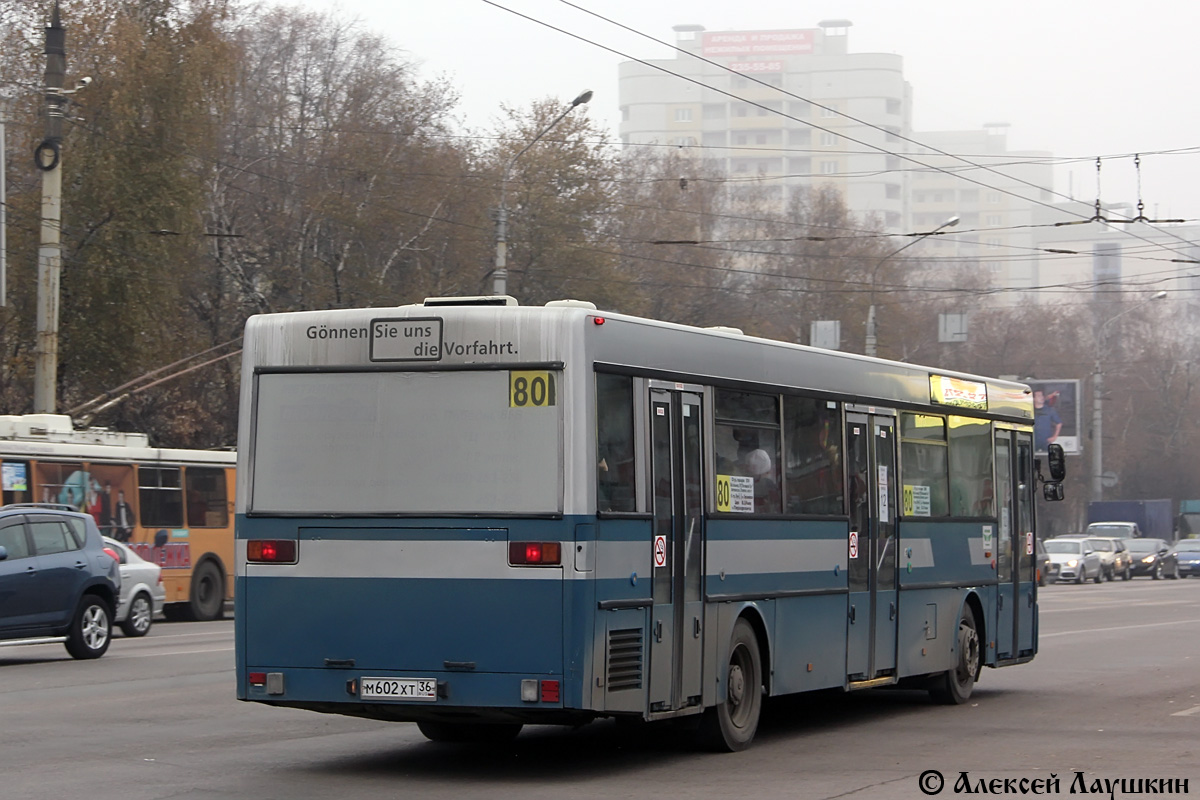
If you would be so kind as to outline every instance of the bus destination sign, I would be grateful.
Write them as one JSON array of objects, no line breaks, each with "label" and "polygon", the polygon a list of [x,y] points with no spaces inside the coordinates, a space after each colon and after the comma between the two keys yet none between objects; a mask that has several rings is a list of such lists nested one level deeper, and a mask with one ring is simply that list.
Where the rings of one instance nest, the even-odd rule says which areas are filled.
[{"label": "bus destination sign", "polygon": [[442,358],[442,318],[382,318],[372,320],[370,326],[370,361],[436,361]]},{"label": "bus destination sign", "polygon": [[987,410],[988,406],[987,387],[985,383],[940,375],[930,374],[931,401],[937,404],[982,410]]}]

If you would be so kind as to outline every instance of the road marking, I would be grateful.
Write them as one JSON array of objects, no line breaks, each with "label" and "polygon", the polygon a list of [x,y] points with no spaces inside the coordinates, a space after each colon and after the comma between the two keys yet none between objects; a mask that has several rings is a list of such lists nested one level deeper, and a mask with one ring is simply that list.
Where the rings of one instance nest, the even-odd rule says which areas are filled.
[{"label": "road marking", "polygon": [[1043,604],[1044,600],[1039,602],[1039,613],[1085,612],[1108,608],[1133,608],[1174,605],[1195,605],[1196,600],[1181,600],[1175,601],[1115,602],[1097,601],[1084,606],[1063,608],[1046,608]]},{"label": "road marking", "polygon": [[1039,633],[1039,639],[1051,638],[1059,636],[1093,633],[1118,631],[1176,625],[1200,623],[1200,619],[1189,619],[1176,621],[1111,627],[1058,632],[1052,633]]},{"label": "road marking", "polygon": [[179,655],[190,655],[215,652],[233,651],[233,646],[228,647],[208,648],[204,649],[181,651],[159,652],[155,652],[120,654],[118,658],[128,658],[153,657]]},{"label": "road marking", "polygon": [[225,630],[191,633],[158,634],[154,634],[153,639],[177,638],[186,637],[198,637],[205,636],[232,635],[232,629]]},{"label": "road marking", "polygon": [[1196,706],[1189,709],[1171,714],[1173,716],[1192,716],[1200,713],[1200,706]]}]

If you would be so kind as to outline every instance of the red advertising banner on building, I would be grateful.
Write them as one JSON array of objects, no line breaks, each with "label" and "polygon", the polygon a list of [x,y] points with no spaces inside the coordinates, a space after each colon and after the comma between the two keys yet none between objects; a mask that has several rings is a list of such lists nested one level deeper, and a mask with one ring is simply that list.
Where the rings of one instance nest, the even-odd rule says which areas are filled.
[{"label": "red advertising banner on building", "polygon": [[775,54],[785,54],[789,55],[812,54],[814,47],[815,29],[799,30],[706,32],[702,34],[702,55],[707,57],[748,56]]}]

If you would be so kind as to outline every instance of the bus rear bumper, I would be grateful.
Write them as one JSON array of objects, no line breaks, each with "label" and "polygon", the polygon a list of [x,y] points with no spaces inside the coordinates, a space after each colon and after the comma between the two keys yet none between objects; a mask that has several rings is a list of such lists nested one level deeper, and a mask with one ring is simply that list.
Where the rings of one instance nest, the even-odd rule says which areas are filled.
[{"label": "bus rear bumper", "polygon": [[[564,707],[562,675],[458,672],[439,672],[415,673],[379,670],[327,669],[298,668],[286,669],[249,667],[239,678],[239,699],[271,705],[390,721],[520,722],[534,724],[575,724],[595,718],[595,712]],[[363,679],[393,680],[408,683],[418,680],[436,681],[436,698],[416,700],[389,700],[363,697]]]}]

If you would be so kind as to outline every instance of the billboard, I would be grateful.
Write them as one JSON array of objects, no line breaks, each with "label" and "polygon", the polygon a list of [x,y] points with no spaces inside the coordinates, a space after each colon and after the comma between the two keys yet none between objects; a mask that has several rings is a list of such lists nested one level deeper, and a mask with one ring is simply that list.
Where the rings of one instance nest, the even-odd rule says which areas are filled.
[{"label": "billboard", "polygon": [[1033,389],[1035,440],[1035,453],[1044,454],[1048,443],[1053,442],[1061,445],[1067,455],[1077,455],[1082,452],[1081,443],[1080,405],[1080,380],[1029,380],[1024,381]]},{"label": "billboard", "polygon": [[702,34],[702,45],[701,54],[706,57],[732,57],[759,56],[768,54],[789,55],[799,55],[810,54],[814,52],[815,31],[811,29],[792,30],[706,32]]}]

